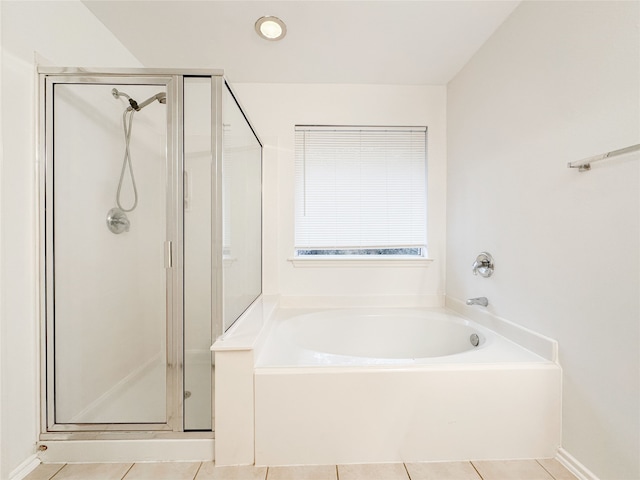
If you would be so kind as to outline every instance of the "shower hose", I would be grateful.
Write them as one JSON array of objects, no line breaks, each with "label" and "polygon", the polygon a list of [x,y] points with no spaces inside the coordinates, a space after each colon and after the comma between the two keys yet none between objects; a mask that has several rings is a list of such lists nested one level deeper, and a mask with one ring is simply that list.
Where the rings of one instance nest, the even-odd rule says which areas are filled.
[{"label": "shower hose", "polygon": [[[116,195],[116,203],[119,209],[125,212],[131,212],[137,207],[138,201],[138,194],[132,163],[130,151],[130,140],[133,120],[133,116],[136,111],[130,107],[123,112],[123,125],[125,140],[125,151],[119,182]],[[134,199],[133,205],[128,209],[123,207],[120,200],[122,184],[127,166],[128,167],[133,189]],[[129,112],[128,121],[127,119],[127,115]]]}]

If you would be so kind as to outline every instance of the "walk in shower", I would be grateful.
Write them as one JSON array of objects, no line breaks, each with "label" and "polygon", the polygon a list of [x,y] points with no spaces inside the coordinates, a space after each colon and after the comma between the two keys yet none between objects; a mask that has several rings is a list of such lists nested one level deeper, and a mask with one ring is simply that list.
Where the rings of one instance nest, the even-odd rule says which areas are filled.
[{"label": "walk in shower", "polygon": [[211,436],[214,429],[213,400],[215,369],[209,347],[261,293],[261,144],[220,71],[133,70],[99,71],[48,68],[40,70],[40,208],[42,348],[42,439],[84,438],[152,434],[155,438],[198,431]]}]

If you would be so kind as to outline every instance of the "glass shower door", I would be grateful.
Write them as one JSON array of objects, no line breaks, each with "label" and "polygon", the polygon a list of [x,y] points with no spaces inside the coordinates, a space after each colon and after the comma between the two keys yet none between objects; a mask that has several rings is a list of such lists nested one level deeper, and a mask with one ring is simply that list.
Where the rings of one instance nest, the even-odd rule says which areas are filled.
[{"label": "glass shower door", "polygon": [[47,86],[48,102],[52,102],[51,122],[55,127],[48,140],[50,156],[47,160],[47,273],[48,293],[54,300],[47,303],[55,334],[48,362],[53,361],[53,410],[54,424],[160,424],[154,428],[169,429],[167,337],[170,314],[170,257],[167,221],[170,202],[171,169],[168,162],[167,84],[52,83]]}]

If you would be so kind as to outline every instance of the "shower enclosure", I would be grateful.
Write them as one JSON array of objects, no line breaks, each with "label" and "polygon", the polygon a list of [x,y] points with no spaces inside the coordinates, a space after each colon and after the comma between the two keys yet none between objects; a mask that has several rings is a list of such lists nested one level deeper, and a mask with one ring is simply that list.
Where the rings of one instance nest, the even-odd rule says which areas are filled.
[{"label": "shower enclosure", "polygon": [[40,189],[42,353],[42,439],[107,437],[111,435],[142,435],[152,431],[155,438],[193,432],[211,436],[214,429],[213,398],[215,371],[210,346],[261,293],[261,144],[220,71],[132,70],[90,71],[48,68],[40,70]]}]

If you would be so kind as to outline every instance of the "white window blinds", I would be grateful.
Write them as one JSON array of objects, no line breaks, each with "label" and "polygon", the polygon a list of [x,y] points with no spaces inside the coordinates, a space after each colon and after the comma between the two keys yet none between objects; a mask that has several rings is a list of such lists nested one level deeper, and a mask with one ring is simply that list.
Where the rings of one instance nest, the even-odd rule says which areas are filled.
[{"label": "white window blinds", "polygon": [[370,249],[426,247],[426,127],[319,127],[297,126],[295,130],[295,251],[314,249]]}]

